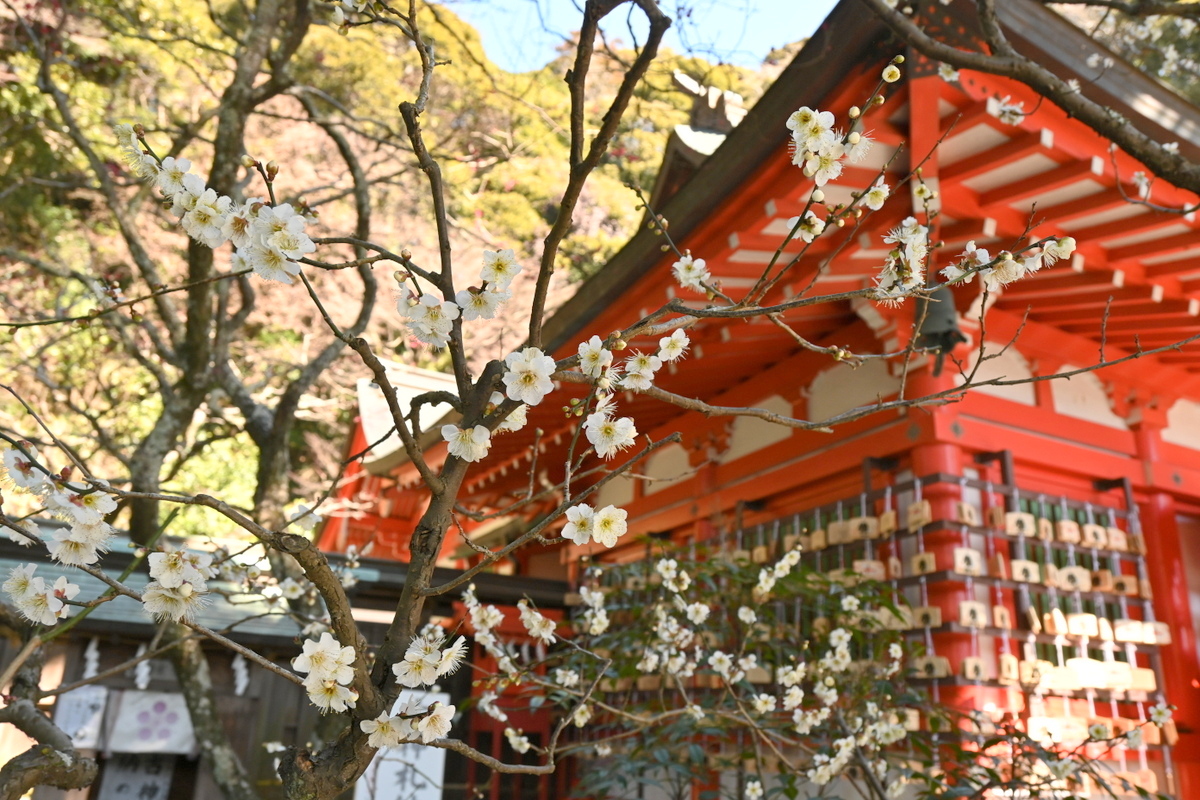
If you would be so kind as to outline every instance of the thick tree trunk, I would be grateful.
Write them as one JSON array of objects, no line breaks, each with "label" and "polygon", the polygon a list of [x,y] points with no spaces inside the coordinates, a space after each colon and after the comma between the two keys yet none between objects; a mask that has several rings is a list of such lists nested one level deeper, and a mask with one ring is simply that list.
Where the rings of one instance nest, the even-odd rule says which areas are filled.
[{"label": "thick tree trunk", "polygon": [[207,661],[199,642],[187,636],[190,631],[182,626],[171,626],[169,635],[179,643],[168,652],[189,710],[189,715],[203,759],[226,800],[260,800],[237,754],[230,742],[219,714]]}]

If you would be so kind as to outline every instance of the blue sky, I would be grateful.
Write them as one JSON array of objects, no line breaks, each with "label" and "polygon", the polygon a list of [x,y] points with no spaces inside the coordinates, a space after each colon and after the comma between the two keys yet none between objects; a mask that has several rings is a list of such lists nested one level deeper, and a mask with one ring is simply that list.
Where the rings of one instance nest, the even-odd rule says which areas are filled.
[{"label": "blue sky", "polygon": [[[770,49],[811,35],[838,0],[658,0],[664,11],[676,20],[667,36],[666,45],[678,52],[690,51],[702,57],[756,68]],[[581,0],[450,0],[448,5],[479,30],[489,59],[507,71],[524,71],[540,67],[552,59],[563,37],[579,27]],[[606,33],[630,44],[634,36],[644,37],[644,25],[630,33],[622,8],[605,25]]]}]

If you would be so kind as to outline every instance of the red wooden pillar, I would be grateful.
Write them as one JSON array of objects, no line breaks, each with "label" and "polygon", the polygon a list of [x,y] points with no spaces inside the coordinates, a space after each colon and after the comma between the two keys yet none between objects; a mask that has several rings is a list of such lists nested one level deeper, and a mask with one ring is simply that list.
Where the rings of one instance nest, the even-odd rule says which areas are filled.
[{"label": "red wooden pillar", "polygon": [[[921,420],[921,441],[911,449],[911,468],[915,479],[937,473],[960,477],[963,467],[963,453],[959,443],[940,437],[938,431],[950,431],[956,411],[953,406],[935,406],[909,412],[915,426]],[[929,603],[941,609],[943,621],[958,621],[960,602],[975,599],[967,594],[965,582],[956,580],[929,582],[928,587]],[[958,531],[943,528],[923,535],[924,550],[935,554],[938,571],[953,569],[954,550],[963,544]],[[956,672],[960,669],[964,658],[977,655],[973,650],[971,634],[965,633],[942,633],[935,636],[934,645],[937,654],[948,658]],[[921,495],[930,502],[933,519],[938,520],[954,519],[955,504],[960,498],[958,488],[953,484],[944,482],[925,487]],[[935,378],[928,366],[910,376],[909,383],[913,398],[953,388],[954,380],[949,369]],[[943,705],[965,711],[978,709],[984,701],[974,687],[941,687],[938,698]]]},{"label": "red wooden pillar", "polygon": [[[1169,701],[1177,707],[1175,715],[1181,735],[1175,751],[1179,784],[1176,795],[1182,798],[1200,797],[1200,666],[1197,655],[1197,647],[1174,498],[1166,492],[1152,490],[1140,505],[1140,515],[1147,542],[1148,557],[1146,561],[1150,580],[1154,593],[1154,607],[1156,618],[1170,625],[1173,643],[1161,649],[1164,691]],[[1132,426],[1139,455],[1148,465],[1160,459],[1160,433],[1166,422],[1164,412],[1142,408]]]}]

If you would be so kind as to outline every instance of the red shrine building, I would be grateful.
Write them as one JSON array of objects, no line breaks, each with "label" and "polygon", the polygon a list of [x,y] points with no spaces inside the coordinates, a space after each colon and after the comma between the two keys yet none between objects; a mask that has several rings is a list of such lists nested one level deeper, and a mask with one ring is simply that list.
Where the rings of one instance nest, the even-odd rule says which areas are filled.
[{"label": "red shrine building", "polygon": [[[855,291],[872,286],[888,249],[881,237],[923,206],[900,181],[919,162],[922,182],[934,190],[930,274],[954,261],[969,241],[992,252],[1017,248],[1022,237],[1070,235],[1079,243],[1074,256],[984,297],[980,280],[951,290],[963,337],[938,375],[931,356],[835,360],[765,319],[703,319],[692,327],[689,356],[657,373],[655,386],[714,406],[758,408],[801,421],[839,420],[829,431],[790,428],[753,416],[687,411],[638,393],[618,393],[620,410],[654,441],[679,431],[683,440],[655,451],[633,473],[603,486],[595,505],[617,504],[628,512],[630,532],[614,550],[562,546],[530,549],[499,569],[507,574],[574,579],[582,559],[629,561],[645,557],[647,533],[680,543],[721,540],[746,551],[773,545],[782,521],[800,522],[812,560],[824,568],[861,570],[893,583],[917,611],[912,624],[933,646],[918,668],[943,701],[1019,715],[1036,733],[1066,742],[1096,719],[1120,730],[1141,720],[1162,699],[1177,706],[1175,728],[1125,756],[1119,771],[1176,798],[1200,798],[1200,341],[1160,349],[1200,334],[1200,228],[1193,215],[1167,210],[1195,205],[1197,196],[1154,180],[1148,204],[1138,202],[1140,164],[1019,83],[965,70],[950,82],[929,62],[908,51],[902,80],[885,87],[887,102],[864,118],[875,147],[824,188],[825,204],[848,203],[883,171],[895,197],[879,211],[819,238],[761,303]],[[653,201],[679,247],[704,260],[723,292],[736,299],[759,280],[814,186],[791,161],[786,118],[801,105],[834,112],[840,122],[871,96],[886,61],[904,50],[857,1],[844,0],[737,127],[714,131],[682,126],[672,138]],[[1114,56],[1038,2],[1015,0],[997,5],[1006,33],[1018,49],[1117,111],[1152,138],[1200,161],[1200,111],[1117,57],[1112,67],[1089,68],[1089,56]],[[644,229],[547,322],[545,349],[561,359],[592,335],[622,329],[674,297],[701,308],[705,298],[678,287],[661,237]],[[417,472],[395,446],[377,448],[348,478],[340,497],[360,513],[330,520],[320,542],[329,551],[371,545],[370,556],[405,560],[407,538],[425,503]],[[563,418],[563,397],[584,395],[566,384],[531,414],[524,432],[494,437],[490,457],[468,473],[464,504],[499,509],[528,488],[531,463],[545,486],[557,482],[578,418]],[[858,297],[789,308],[781,317],[806,343],[867,355],[903,352],[914,337],[915,302],[888,307]],[[973,3],[931,3],[918,10],[950,42],[971,36]],[[560,501],[550,496],[541,508],[464,529],[480,545],[503,544]],[[370,384],[363,383],[361,415],[349,452],[360,452],[389,429]],[[398,382],[423,390],[439,388],[436,376],[397,366]],[[473,552],[449,535],[446,566],[467,564]],[[887,407],[888,400],[940,394],[942,400],[913,407]],[[1007,122],[998,116],[1001,103],[1020,104],[1025,114]],[[426,451],[435,468],[446,455],[439,440]],[[658,341],[630,341],[631,350],[655,350]],[[965,374],[981,385],[958,395]],[[422,425],[432,431],[440,413],[430,410]]]}]

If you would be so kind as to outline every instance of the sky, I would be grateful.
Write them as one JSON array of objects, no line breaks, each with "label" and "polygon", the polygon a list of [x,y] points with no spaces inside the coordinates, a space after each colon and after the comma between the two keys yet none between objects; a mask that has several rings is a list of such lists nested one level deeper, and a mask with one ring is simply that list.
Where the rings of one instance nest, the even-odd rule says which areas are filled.
[{"label": "sky", "polygon": [[[666,46],[678,52],[691,52],[710,61],[720,61],[756,68],[771,49],[810,36],[838,0],[659,0],[660,7],[675,20],[665,39]],[[500,67],[512,73],[537,69],[554,58],[563,38],[579,27],[581,0],[450,0],[449,6],[479,30],[488,57]],[[626,44],[644,38],[645,25],[635,26],[631,35],[623,8],[612,14],[604,27],[608,35],[618,37]]]}]

